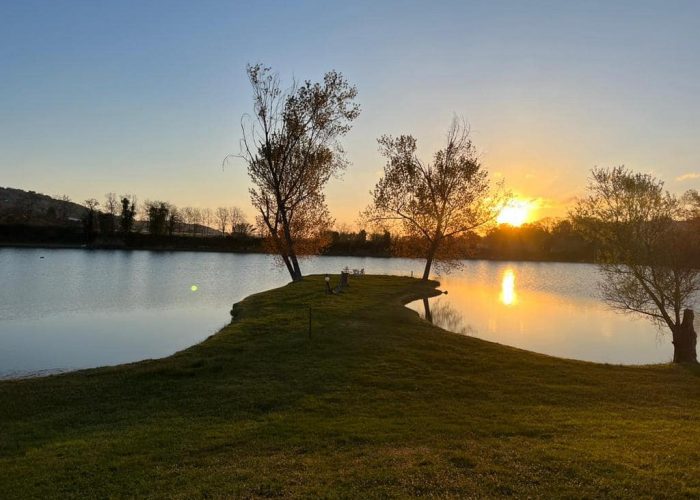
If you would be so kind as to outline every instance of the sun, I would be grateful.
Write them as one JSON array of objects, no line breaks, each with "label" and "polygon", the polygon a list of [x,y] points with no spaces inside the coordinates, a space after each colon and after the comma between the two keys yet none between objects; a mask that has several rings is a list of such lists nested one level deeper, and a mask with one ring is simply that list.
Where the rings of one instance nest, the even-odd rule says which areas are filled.
[{"label": "sun", "polygon": [[515,227],[519,227],[528,220],[532,206],[531,202],[524,200],[512,200],[505,206],[501,210],[496,220],[500,224],[508,224]]}]

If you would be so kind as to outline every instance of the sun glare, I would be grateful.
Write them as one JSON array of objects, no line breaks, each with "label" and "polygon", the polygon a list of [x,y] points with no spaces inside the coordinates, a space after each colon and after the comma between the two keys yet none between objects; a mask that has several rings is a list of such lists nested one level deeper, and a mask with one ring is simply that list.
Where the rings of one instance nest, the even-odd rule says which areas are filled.
[{"label": "sun glare", "polygon": [[515,291],[515,275],[512,269],[507,269],[504,273],[502,280],[501,287],[501,292],[499,296],[500,301],[505,305],[509,306],[517,304],[517,295]]},{"label": "sun glare", "polygon": [[523,223],[527,222],[532,207],[530,201],[520,200],[513,200],[506,205],[506,206],[502,208],[496,220],[500,224],[508,224],[515,227],[521,226]]}]

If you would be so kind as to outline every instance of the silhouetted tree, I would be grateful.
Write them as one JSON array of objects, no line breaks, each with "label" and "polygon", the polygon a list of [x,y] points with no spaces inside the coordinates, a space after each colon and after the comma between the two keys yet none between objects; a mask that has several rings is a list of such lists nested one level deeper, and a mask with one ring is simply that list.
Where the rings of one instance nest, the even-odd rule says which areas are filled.
[{"label": "silhouetted tree", "polygon": [[204,226],[204,232],[205,236],[209,236],[211,228],[213,217],[213,213],[211,209],[207,207],[202,210],[202,222]]},{"label": "silhouetted tree", "polygon": [[56,218],[62,220],[66,219],[68,215],[70,210],[70,206],[71,198],[67,195],[57,195],[53,197],[61,202],[57,204]]},{"label": "silhouetted tree", "polygon": [[147,215],[149,233],[153,235],[162,235],[166,233],[169,212],[169,208],[167,203],[159,201],[146,201],[144,205]]},{"label": "silhouetted tree", "polygon": [[299,85],[295,83],[286,93],[280,86],[279,77],[268,68],[258,64],[246,68],[253,89],[254,115],[252,120],[242,119],[241,156],[247,164],[249,174],[254,186],[250,191],[252,204],[258,212],[258,224],[268,235],[271,250],[280,257],[294,281],[302,280],[302,275],[297,255],[318,252],[324,243],[321,237],[324,230],[331,225],[331,218],[327,209],[323,190],[330,177],[345,167],[344,154],[338,139],[350,130],[350,124],[359,114],[359,106],[354,102],[357,92],[340,73],[329,71],[321,83],[305,82]]},{"label": "silhouetted tree", "polygon": [[[228,216],[230,223],[232,227],[241,224],[246,224],[247,222],[246,217],[244,213],[240,208],[233,206],[228,209]],[[233,233],[233,228],[232,231]]]},{"label": "silhouetted tree", "polygon": [[224,207],[218,207],[215,211],[215,216],[219,229],[224,236],[228,227],[229,217],[229,210]]},{"label": "silhouetted tree", "polygon": [[135,198],[129,195],[124,195],[121,199],[121,206],[120,229],[123,234],[128,234],[133,230],[136,210],[136,202]]},{"label": "silhouetted tree", "polygon": [[689,190],[684,194],[683,198],[683,202],[686,208],[689,220],[694,221],[700,221],[700,193],[696,190]]},{"label": "silhouetted tree", "polygon": [[445,148],[435,153],[432,163],[425,163],[416,156],[417,142],[412,136],[404,135],[398,137],[384,136],[378,140],[382,154],[387,158],[383,176],[372,191],[372,205],[364,212],[364,219],[374,223],[398,222],[405,235],[412,237],[419,245],[418,251],[426,260],[423,276],[424,281],[428,279],[434,261],[439,261],[444,265],[457,265],[451,244],[455,237],[490,223],[495,219],[506,198],[502,188],[491,190],[487,171],[480,164],[475,147],[469,137],[469,131],[466,125],[455,119],[449,129]]},{"label": "silhouetted tree", "polygon": [[92,241],[95,231],[95,224],[97,216],[97,207],[99,206],[99,202],[96,199],[93,198],[85,200],[84,204],[87,209],[87,212],[85,216],[85,227],[86,237],[88,242]]},{"label": "silhouetted tree", "polygon": [[115,229],[117,214],[119,206],[119,203],[115,194],[113,193],[108,193],[105,195],[104,214],[101,214],[99,218],[100,232],[104,234],[110,234],[114,233]]},{"label": "silhouetted tree", "polygon": [[202,228],[203,217],[201,209],[196,207],[192,207],[191,211],[193,234],[196,235],[201,232]]},{"label": "silhouetted tree", "polygon": [[180,213],[178,209],[175,205],[169,205],[169,213],[167,225],[167,229],[169,236],[173,236],[177,232],[177,228],[180,223]]},{"label": "silhouetted tree", "polygon": [[594,169],[588,188],[588,196],[580,200],[572,213],[573,222],[597,245],[597,258],[604,277],[601,285],[602,295],[606,302],[618,310],[640,314],[662,325],[666,325],[672,333],[674,349],[673,362],[697,362],[696,349],[697,336],[693,324],[694,315],[691,305],[700,288],[700,271],[692,263],[692,247],[697,248],[698,233],[682,221],[687,215],[680,200],[665,190],[663,182],[647,174],[635,173],[623,167]]}]

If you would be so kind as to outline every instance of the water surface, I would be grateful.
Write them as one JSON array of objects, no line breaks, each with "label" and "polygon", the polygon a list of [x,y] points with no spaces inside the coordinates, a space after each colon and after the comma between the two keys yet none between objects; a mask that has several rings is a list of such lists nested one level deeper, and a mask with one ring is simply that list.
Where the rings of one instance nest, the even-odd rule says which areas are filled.
[{"label": "water surface", "polygon": [[[166,356],[205,339],[228,323],[230,306],[248,295],[288,283],[287,271],[275,266],[270,255],[178,252],[5,249],[0,250],[0,378],[37,372],[67,370],[116,364]],[[429,301],[434,321],[447,329],[538,352],[577,359],[619,363],[668,362],[672,357],[669,337],[660,337],[652,324],[610,311],[596,297],[597,271],[591,265],[566,264],[500,263],[470,260],[459,272],[439,278],[448,294]],[[303,273],[336,273],[346,266],[376,273],[421,275],[422,261],[406,259],[320,257],[304,260]],[[423,302],[409,305],[424,315]]]},{"label": "water surface", "polygon": [[[427,301],[429,317],[435,324],[451,331],[554,356],[590,361],[621,364],[643,364],[672,361],[672,348],[670,336],[660,331],[649,321],[641,317],[612,311],[599,299],[597,285],[599,274],[595,266],[589,264],[501,262],[472,261],[460,272],[441,278],[441,288],[449,293]],[[426,319],[426,305],[423,300],[408,305]]]},{"label": "water surface", "polygon": [[[186,252],[113,251],[25,249],[0,248],[0,377],[20,376],[37,372],[69,370],[115,364],[166,356],[199,342],[220,329],[229,322],[231,305],[251,294],[284,285],[289,281],[286,271],[275,265],[273,258],[266,255]],[[419,269],[419,263],[402,259],[377,259],[325,257],[304,260],[304,273],[338,272],[347,265],[378,273],[410,273],[412,268]]]}]

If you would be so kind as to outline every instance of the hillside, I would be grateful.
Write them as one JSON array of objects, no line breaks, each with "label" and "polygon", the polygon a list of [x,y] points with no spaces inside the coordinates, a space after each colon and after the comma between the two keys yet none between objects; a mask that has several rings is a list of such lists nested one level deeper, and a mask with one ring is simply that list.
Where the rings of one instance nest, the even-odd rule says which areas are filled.
[{"label": "hillside", "polygon": [[39,193],[6,187],[0,187],[0,224],[22,224],[40,226],[48,226],[72,224],[83,219],[88,210],[81,205],[68,201],[61,200]]},{"label": "hillside", "polygon": [[[6,187],[0,187],[0,225],[17,225],[43,227],[65,226],[70,227],[81,227],[88,210],[82,205],[69,201],[59,199],[36,192]],[[201,224],[192,224],[178,223],[175,228],[174,234],[183,235],[194,235],[203,237],[222,236],[221,231]],[[144,220],[136,220],[134,224],[134,232],[140,233],[148,232],[148,222]],[[114,228],[118,227],[118,220],[114,221]],[[99,232],[99,228],[96,223],[95,230]]]}]

